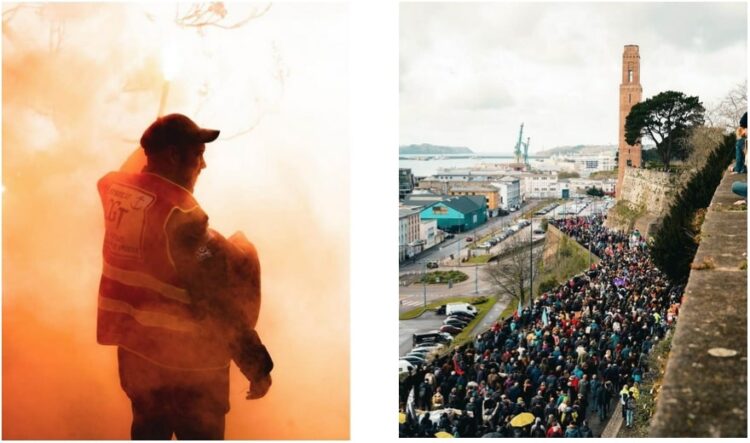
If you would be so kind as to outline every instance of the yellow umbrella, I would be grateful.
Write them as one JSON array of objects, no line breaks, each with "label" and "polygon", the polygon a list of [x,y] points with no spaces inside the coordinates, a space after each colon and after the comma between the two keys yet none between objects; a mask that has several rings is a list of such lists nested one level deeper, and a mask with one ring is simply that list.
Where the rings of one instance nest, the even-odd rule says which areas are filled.
[{"label": "yellow umbrella", "polygon": [[454,438],[453,435],[447,432],[440,431],[442,432],[437,432],[435,435],[435,437],[440,438]]},{"label": "yellow umbrella", "polygon": [[530,413],[526,412],[516,415],[511,421],[511,426],[516,427],[523,427],[533,423],[536,417]]},{"label": "yellow umbrella", "polygon": [[399,413],[399,424],[404,424],[406,421],[406,414],[404,413]]}]

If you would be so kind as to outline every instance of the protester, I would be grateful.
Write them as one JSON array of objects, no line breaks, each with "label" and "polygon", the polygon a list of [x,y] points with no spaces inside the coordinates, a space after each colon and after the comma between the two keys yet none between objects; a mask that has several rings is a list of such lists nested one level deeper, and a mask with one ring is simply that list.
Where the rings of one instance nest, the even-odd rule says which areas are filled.
[{"label": "protester", "polygon": [[[648,246],[641,236],[611,231],[603,227],[601,216],[573,218],[550,222],[602,259],[584,273],[539,296],[534,302],[512,318],[500,322],[465,345],[452,349],[447,356],[415,371],[417,377],[434,374],[436,386],[443,392],[456,392],[457,399],[448,402],[454,413],[448,415],[454,434],[461,437],[480,437],[486,434],[509,436],[585,437],[594,436],[587,420],[589,409],[603,421],[610,415],[610,404],[623,389],[631,400],[633,416],[638,393],[636,384],[648,370],[647,357],[655,342],[661,340],[676,320],[684,287],[672,285],[654,265],[649,255]],[[510,421],[524,411],[535,415],[534,425],[515,429]],[[424,426],[400,427],[400,436],[417,437]],[[419,412],[408,420],[422,424]]]},{"label": "protester", "polygon": [[[747,112],[741,117],[737,131],[737,139],[735,148],[736,154],[736,158],[735,165],[733,169],[733,173],[746,173],[747,171],[746,165],[747,161]],[[735,181],[732,185],[732,191],[745,199],[747,198],[747,182]],[[734,203],[736,204],[743,203],[744,199],[740,201]]]},{"label": "protester", "polygon": [[633,393],[629,393],[626,402],[624,409],[626,410],[626,427],[630,429],[633,425],[634,415],[636,407],[636,401],[635,397]]}]

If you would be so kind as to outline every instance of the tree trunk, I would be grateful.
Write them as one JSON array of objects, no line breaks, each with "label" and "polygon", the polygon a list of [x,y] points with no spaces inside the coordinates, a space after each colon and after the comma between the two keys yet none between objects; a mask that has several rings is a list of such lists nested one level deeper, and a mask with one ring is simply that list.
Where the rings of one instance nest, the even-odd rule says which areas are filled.
[{"label": "tree trunk", "polygon": [[662,155],[662,160],[666,169],[669,169],[671,156],[672,148],[672,137],[669,137],[667,141],[667,146],[663,156]]}]

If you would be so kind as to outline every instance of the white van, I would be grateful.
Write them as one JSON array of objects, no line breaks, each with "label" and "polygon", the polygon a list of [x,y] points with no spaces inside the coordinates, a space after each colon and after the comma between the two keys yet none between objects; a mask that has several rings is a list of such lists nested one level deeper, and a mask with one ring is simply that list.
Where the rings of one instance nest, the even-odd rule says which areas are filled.
[{"label": "white van", "polygon": [[449,316],[454,313],[459,312],[468,313],[474,316],[477,314],[477,309],[472,305],[468,303],[451,303],[446,305],[446,315]]},{"label": "white van", "polygon": [[405,373],[409,373],[414,367],[411,363],[405,360],[399,360],[399,374]]}]

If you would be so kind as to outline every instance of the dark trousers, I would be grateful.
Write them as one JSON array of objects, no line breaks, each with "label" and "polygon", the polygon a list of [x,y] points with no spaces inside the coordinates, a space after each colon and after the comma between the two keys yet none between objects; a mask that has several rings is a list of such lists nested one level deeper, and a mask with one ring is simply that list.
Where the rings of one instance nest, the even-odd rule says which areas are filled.
[{"label": "dark trousers", "polygon": [[133,416],[130,436],[135,440],[150,439],[154,440],[171,439],[173,435],[178,439],[203,440],[224,438],[225,416],[229,409],[228,398],[228,369],[204,371],[189,371],[164,368],[122,348],[118,348],[118,356],[121,385],[131,401]]}]

